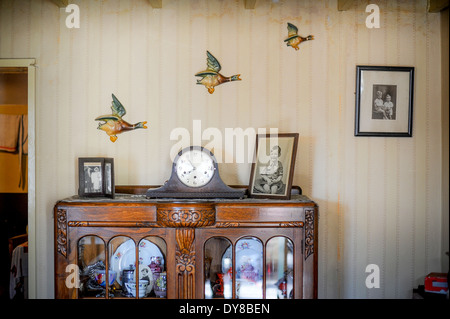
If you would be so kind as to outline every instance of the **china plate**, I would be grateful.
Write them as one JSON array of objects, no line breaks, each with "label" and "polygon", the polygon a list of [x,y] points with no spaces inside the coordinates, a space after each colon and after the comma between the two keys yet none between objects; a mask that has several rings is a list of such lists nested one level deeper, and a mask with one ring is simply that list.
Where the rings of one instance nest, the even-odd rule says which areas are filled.
[{"label": "china plate", "polygon": [[[117,282],[122,286],[122,271],[129,268],[130,265],[135,265],[136,256],[135,255],[135,244],[133,240],[129,239],[117,248],[110,261],[111,269],[117,272]],[[148,274],[149,284],[147,288],[147,294],[153,289],[153,278],[151,270],[150,272],[151,257],[161,257],[161,266],[163,269],[164,263],[164,258],[161,251],[157,245],[145,239],[142,239],[139,244],[139,270],[140,274],[139,277],[142,278],[142,272],[145,268]]]},{"label": "china plate", "polygon": [[[263,274],[262,253],[263,249],[262,244],[259,240],[252,238],[245,238],[238,241],[236,245],[236,269],[238,269],[237,275],[243,275],[243,271],[247,271],[246,275],[250,275],[252,276],[247,276],[247,280],[253,281],[257,281],[261,279]],[[232,258],[232,246],[230,245],[227,249],[223,255],[222,260],[222,272],[227,272],[230,267],[230,265]]]}]

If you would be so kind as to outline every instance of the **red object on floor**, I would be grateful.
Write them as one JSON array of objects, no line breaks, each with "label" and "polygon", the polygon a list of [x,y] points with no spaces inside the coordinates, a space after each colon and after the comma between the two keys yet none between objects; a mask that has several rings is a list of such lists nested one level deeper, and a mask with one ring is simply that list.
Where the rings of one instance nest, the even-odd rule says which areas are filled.
[{"label": "red object on floor", "polygon": [[448,288],[447,273],[429,273],[425,278],[425,291],[428,292],[445,294],[448,292]]}]

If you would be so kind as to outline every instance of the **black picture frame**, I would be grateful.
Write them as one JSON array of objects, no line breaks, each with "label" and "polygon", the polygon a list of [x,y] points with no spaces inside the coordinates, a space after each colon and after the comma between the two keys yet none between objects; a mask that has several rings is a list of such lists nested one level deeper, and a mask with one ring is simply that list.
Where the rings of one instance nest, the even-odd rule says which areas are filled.
[{"label": "black picture frame", "polygon": [[[248,193],[249,197],[257,198],[280,199],[290,199],[291,195],[291,191],[295,165],[299,134],[297,133],[282,133],[278,134],[257,134],[254,157],[252,165]],[[271,162],[271,153],[277,154],[277,173],[273,172],[269,169]],[[274,181],[277,174],[282,176],[280,181]],[[273,180],[269,183],[263,177],[268,177]],[[275,157],[272,161],[275,162]]]},{"label": "black picture frame", "polygon": [[356,68],[356,81],[355,136],[409,137],[412,137],[413,117],[414,77],[414,67],[400,66],[376,66],[358,65]]},{"label": "black picture frame", "polygon": [[78,195],[81,197],[102,197],[115,198],[114,158],[90,157],[84,157],[82,158],[78,158],[79,176],[79,182]]}]

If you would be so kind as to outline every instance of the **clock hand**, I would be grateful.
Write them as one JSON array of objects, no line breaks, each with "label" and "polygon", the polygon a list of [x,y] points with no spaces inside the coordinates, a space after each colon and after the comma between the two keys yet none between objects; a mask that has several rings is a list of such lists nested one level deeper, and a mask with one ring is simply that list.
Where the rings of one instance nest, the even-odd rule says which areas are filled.
[{"label": "clock hand", "polygon": [[191,168],[189,169],[191,170],[195,170],[195,166],[193,165],[192,164],[190,160],[187,160],[187,161]]}]

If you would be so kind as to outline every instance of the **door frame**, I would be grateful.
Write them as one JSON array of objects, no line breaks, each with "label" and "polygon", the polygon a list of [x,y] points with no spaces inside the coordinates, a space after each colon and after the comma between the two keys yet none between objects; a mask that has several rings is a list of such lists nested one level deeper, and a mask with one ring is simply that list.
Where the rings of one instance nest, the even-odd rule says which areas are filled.
[{"label": "door frame", "polygon": [[35,169],[36,165],[35,128],[35,120],[36,116],[35,107],[36,85],[36,72],[35,59],[6,59],[0,58],[0,67],[26,67],[28,70],[28,127],[28,182],[27,180],[28,186],[28,297],[32,299],[36,298],[37,289],[36,260],[36,177],[36,173]]}]

